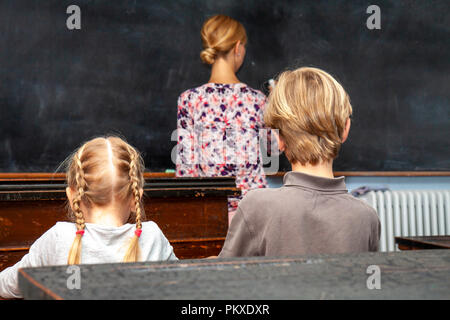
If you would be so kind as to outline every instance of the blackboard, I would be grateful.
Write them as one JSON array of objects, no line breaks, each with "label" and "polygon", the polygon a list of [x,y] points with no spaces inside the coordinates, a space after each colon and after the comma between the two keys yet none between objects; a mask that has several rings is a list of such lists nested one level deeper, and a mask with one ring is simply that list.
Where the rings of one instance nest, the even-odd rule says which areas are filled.
[{"label": "blackboard", "polygon": [[[335,164],[335,170],[352,171],[444,171],[450,169],[450,18],[448,1],[376,1],[380,9],[381,29],[369,29],[365,23],[371,14],[366,12],[370,1],[297,1],[240,0],[220,1],[196,0],[117,0],[111,1],[3,0],[0,6],[0,172],[54,172],[65,158],[83,142],[95,136],[111,133],[120,134],[143,152],[147,170],[156,172],[174,168],[170,154],[177,143],[170,138],[176,127],[177,97],[183,91],[207,82],[210,68],[200,62],[201,39],[199,34],[203,20],[216,13],[227,14],[241,21],[246,28],[249,39],[246,60],[237,77],[255,89],[262,89],[263,83],[285,69],[306,66],[320,67],[335,76],[349,93],[354,110],[354,117],[349,140],[345,143]],[[78,5],[81,11],[81,29],[69,30],[66,25],[68,5]],[[290,169],[284,158],[280,171]]]}]

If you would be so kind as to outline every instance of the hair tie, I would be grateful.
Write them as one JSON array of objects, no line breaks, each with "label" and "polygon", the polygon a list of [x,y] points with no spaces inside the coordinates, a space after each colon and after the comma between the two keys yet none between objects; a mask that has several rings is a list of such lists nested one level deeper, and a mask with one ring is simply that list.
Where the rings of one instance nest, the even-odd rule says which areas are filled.
[{"label": "hair tie", "polygon": [[140,237],[141,233],[142,233],[142,229],[136,229],[135,231],[135,235],[138,237]]},{"label": "hair tie", "polygon": [[76,235],[80,234],[82,237],[84,234],[84,230],[77,230],[76,233]]}]

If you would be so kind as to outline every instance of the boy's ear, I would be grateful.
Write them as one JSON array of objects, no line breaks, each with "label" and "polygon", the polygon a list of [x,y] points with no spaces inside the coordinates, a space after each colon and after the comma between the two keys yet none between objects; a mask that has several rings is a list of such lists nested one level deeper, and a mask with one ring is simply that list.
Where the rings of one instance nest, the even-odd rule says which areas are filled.
[{"label": "boy's ear", "polygon": [[66,194],[71,208],[73,211],[73,202],[74,192],[70,187],[66,187]]},{"label": "boy's ear", "polygon": [[351,122],[350,118],[347,118],[344,130],[342,137],[342,143],[344,143],[347,139],[349,134],[351,123]]},{"label": "boy's ear", "polygon": [[281,136],[280,138],[279,132],[278,130],[274,130],[273,132],[276,138],[277,143],[278,145],[278,149],[283,152],[285,151],[285,143]]}]

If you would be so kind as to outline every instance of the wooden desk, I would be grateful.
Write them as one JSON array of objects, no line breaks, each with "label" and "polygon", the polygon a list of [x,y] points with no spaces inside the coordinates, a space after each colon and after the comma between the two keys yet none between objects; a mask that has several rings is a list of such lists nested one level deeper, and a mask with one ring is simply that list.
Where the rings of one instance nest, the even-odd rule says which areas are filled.
[{"label": "wooden desk", "polygon": [[[234,178],[172,178],[157,174],[154,176],[147,174],[144,189],[144,206],[147,219],[156,222],[171,243],[178,258],[182,259],[201,258],[218,254],[222,247],[228,227],[228,215],[227,200],[228,196],[235,196],[240,194],[240,190],[236,188]],[[34,176],[26,179],[5,179],[0,182],[0,271],[20,260],[28,251],[31,244],[58,221],[67,221],[66,207],[67,203],[65,192],[64,176],[60,176],[52,179]]]},{"label": "wooden desk", "polygon": [[434,249],[450,249],[450,236],[416,236],[414,237],[395,237],[395,242],[397,243],[400,250],[411,250]]},{"label": "wooden desk", "polygon": [[[271,300],[284,299],[288,300],[309,299],[450,299],[450,250],[427,250],[387,253],[369,253],[338,255],[319,255],[278,258],[274,257],[261,257],[222,259],[189,260],[173,262],[105,264],[101,265],[80,265],[80,289],[67,289],[67,266],[62,266],[20,269],[19,274],[19,285],[25,299],[130,299],[205,300],[257,300],[264,299]],[[368,278],[373,272],[366,272],[371,264],[380,267],[380,281],[381,289],[368,289],[367,284]]]}]

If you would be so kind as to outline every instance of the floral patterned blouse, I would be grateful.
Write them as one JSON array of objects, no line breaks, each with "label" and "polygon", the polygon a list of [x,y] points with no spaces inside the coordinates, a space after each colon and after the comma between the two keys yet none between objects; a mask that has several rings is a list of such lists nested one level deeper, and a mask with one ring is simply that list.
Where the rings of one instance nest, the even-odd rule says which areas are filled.
[{"label": "floral patterned blouse", "polygon": [[[188,176],[193,177],[236,176],[236,186],[241,188],[242,196],[250,189],[267,187],[267,182],[265,177],[259,145],[260,130],[263,126],[263,111],[266,101],[266,96],[261,92],[250,87],[243,83],[225,84],[208,83],[199,87],[185,91],[179,97],[178,102],[177,125],[178,133],[176,175],[180,177]],[[231,212],[237,209],[239,198],[231,198],[228,205]]]}]

